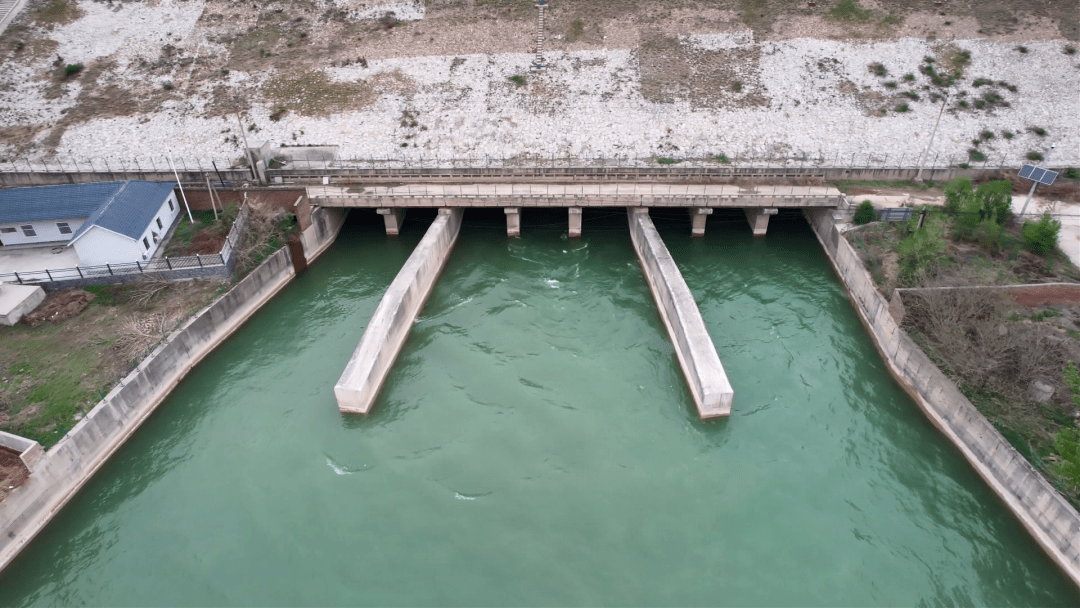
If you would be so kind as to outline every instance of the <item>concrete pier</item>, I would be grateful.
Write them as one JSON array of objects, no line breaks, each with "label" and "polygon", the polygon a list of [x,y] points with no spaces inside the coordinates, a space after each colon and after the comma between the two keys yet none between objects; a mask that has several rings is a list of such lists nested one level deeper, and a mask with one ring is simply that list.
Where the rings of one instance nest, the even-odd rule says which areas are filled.
[{"label": "concrete pier", "polygon": [[386,233],[389,237],[399,235],[404,219],[406,209],[398,207],[396,208],[379,208],[376,210],[379,215],[383,216],[385,225]]},{"label": "concrete pier", "polygon": [[631,237],[646,278],[672,342],[701,419],[730,416],[733,398],[733,391],[691,292],[648,215],[648,209],[628,208]]},{"label": "concrete pier", "polygon": [[334,389],[339,408],[342,413],[366,414],[370,410],[379,391],[408,335],[409,331],[428,296],[452,249],[460,229],[463,209],[440,209],[439,214],[385,293],[370,321],[358,345]]},{"label": "concrete pier", "polygon": [[748,221],[752,229],[754,236],[766,236],[770,216],[778,214],[777,208],[748,208],[744,210]]},{"label": "concrete pier", "polygon": [[506,216],[507,226],[507,237],[519,237],[520,233],[521,219],[520,208],[516,207],[508,207],[503,209]]},{"label": "concrete pier", "polygon": [[573,238],[577,238],[581,236],[582,232],[582,207],[571,207],[568,209],[569,221],[568,237]]},{"label": "concrete pier", "polygon": [[691,216],[692,228],[692,237],[704,237],[707,216],[713,213],[713,208],[691,208],[689,211]]}]

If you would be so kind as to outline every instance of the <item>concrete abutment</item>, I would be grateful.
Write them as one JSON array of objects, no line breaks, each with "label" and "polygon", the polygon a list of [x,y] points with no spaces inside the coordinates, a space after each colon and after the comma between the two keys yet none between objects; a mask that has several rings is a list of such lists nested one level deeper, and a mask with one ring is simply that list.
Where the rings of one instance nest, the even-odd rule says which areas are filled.
[{"label": "concrete abutment", "polygon": [[577,238],[581,237],[582,231],[582,207],[570,207],[568,211],[569,220],[568,233],[569,238]]},{"label": "concrete abutment", "polygon": [[507,207],[503,209],[506,216],[507,228],[507,237],[519,237],[521,229],[521,208],[517,207]]},{"label": "concrete abutment", "polygon": [[377,208],[376,210],[379,215],[383,217],[385,226],[387,236],[395,236],[399,235],[406,215],[406,208],[396,207],[394,208]]},{"label": "concrete abutment", "polygon": [[746,217],[751,227],[754,236],[765,236],[767,232],[769,220],[770,216],[777,214],[778,208],[745,208]]}]

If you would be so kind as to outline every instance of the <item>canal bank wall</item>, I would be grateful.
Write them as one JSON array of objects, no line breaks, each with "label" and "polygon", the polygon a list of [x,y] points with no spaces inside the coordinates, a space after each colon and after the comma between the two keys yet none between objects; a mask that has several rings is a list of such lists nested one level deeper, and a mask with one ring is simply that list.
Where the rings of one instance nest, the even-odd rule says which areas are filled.
[{"label": "canal bank wall", "polygon": [[461,226],[463,209],[442,209],[385,293],[365,330],[357,347],[334,388],[335,396],[341,413],[368,414],[423,305],[427,299],[453,248]]},{"label": "canal bank wall", "polygon": [[[0,571],[13,560],[156,409],[187,374],[193,368],[293,279],[296,273],[288,246],[273,254],[246,277],[175,331],[130,373],[50,450],[27,465],[31,473],[27,481],[0,503]],[[345,213],[335,209],[321,214],[316,210],[304,250],[309,263],[333,243],[344,220]]]},{"label": "canal bank wall", "polygon": [[733,399],[733,391],[696,303],[682,275],[650,218],[647,209],[629,207],[628,214],[632,242],[661,317],[668,332],[701,419],[730,416]]},{"label": "canal bank wall", "polygon": [[890,313],[889,303],[879,292],[855,251],[839,231],[830,210],[809,210],[804,213],[836,272],[843,283],[861,321],[868,331],[888,370],[936,427],[955,445],[983,479],[1004,502],[1043,548],[1076,584],[1080,585],[1080,515],[994,427],[901,329]]}]

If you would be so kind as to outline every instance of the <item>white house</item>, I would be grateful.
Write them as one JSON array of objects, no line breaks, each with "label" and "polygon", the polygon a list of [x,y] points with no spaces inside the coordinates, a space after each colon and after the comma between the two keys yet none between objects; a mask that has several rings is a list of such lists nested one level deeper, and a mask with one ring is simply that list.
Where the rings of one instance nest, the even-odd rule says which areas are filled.
[{"label": "white house", "polygon": [[131,262],[148,260],[156,253],[164,236],[181,211],[171,183],[128,181],[24,188],[0,190],[0,246],[39,244],[65,244],[74,248],[82,265],[88,266]]}]

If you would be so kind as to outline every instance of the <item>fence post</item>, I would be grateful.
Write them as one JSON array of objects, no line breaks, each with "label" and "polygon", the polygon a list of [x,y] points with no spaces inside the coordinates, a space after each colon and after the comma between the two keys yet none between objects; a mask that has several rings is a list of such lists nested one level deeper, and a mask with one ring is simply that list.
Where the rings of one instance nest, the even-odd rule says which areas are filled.
[{"label": "fence post", "polygon": [[109,272],[110,276],[112,276],[114,274],[109,263],[106,264],[107,269]]},{"label": "fence post", "polygon": [[200,256],[197,252],[196,254],[196,258],[200,268],[204,267]]},{"label": "fence post", "polygon": [[51,273],[47,267],[45,270],[45,271],[50,281],[50,282],[54,281],[53,276],[52,278]]},{"label": "fence post", "polygon": [[167,264],[167,267],[170,269],[168,270],[172,270],[171,262],[167,256],[164,257],[164,258]]},{"label": "fence post", "polygon": [[85,278],[82,272],[81,273],[81,268],[78,266],[75,267],[81,279],[84,278]]},{"label": "fence post", "polygon": [[143,270],[139,261],[137,259],[136,261],[137,269],[139,270],[140,274],[144,271]]},{"label": "fence post", "polygon": [[17,271],[13,273],[14,274],[19,284],[22,284],[22,280]]}]

